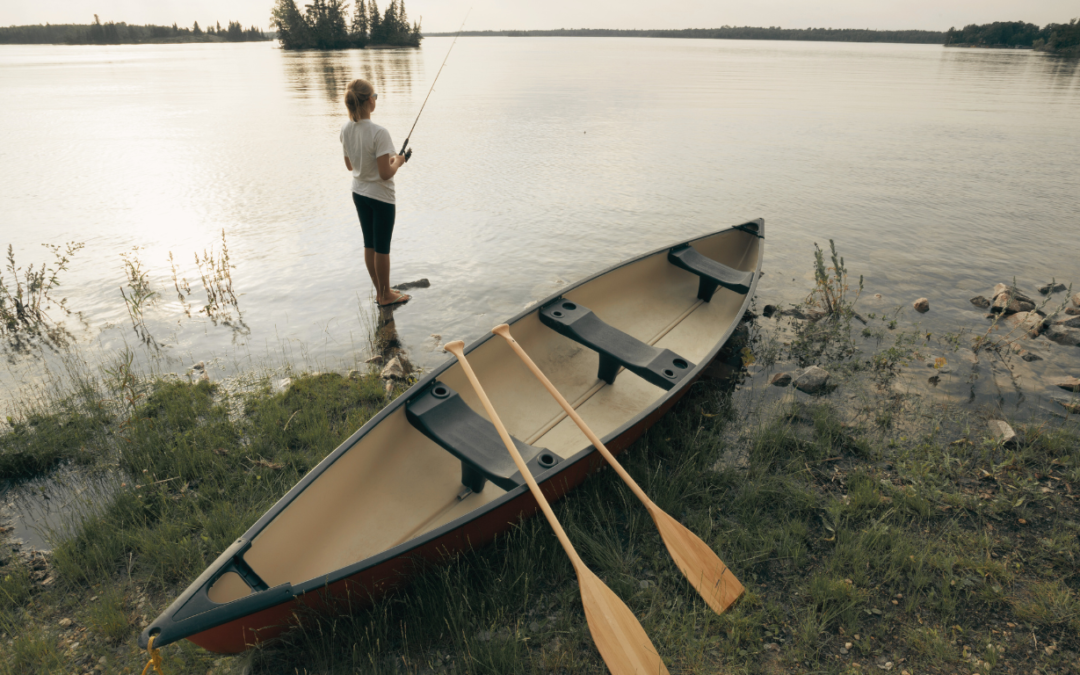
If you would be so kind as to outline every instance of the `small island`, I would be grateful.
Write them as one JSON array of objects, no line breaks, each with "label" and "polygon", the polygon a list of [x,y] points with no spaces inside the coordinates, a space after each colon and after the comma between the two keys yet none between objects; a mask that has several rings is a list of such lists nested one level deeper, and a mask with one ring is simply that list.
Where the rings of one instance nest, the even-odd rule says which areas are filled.
[{"label": "small island", "polygon": [[352,12],[348,10],[347,0],[313,0],[301,13],[294,0],[278,0],[272,10],[272,21],[282,48],[290,50],[314,49],[319,50],[335,50],[359,48],[418,47],[422,39],[419,21],[409,25],[403,0],[392,0],[384,13],[380,13],[376,0],[358,0]]},{"label": "small island", "polygon": [[264,41],[272,39],[256,26],[244,29],[239,22],[230,21],[224,29],[219,22],[202,29],[196,20],[192,28],[180,27],[174,22],[172,26],[146,25],[132,25],[122,22],[102,22],[95,13],[93,24],[50,24],[0,27],[0,44],[58,44],[81,45],[154,44]]}]

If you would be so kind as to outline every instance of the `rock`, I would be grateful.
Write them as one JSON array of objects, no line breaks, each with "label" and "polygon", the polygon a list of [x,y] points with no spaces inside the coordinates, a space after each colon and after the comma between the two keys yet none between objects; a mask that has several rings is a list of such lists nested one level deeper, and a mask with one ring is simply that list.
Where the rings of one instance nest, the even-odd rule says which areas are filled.
[{"label": "rock", "polygon": [[1080,308],[1069,307],[1064,310],[1065,314],[1072,316],[1080,316]]},{"label": "rock", "polygon": [[71,626],[73,622],[70,618],[62,618],[58,623],[59,626],[66,628]]},{"label": "rock", "polygon": [[1080,378],[1073,377],[1062,377],[1051,380],[1050,383],[1054,386],[1067,390],[1080,393]]},{"label": "rock", "polygon": [[273,390],[274,392],[278,392],[285,391],[291,384],[291,378],[287,377],[274,383]]},{"label": "rock", "polygon": [[653,586],[653,582],[650,580],[640,580],[639,585],[642,590],[646,590],[652,586]]},{"label": "rock", "polygon": [[1080,346],[1080,329],[1072,328],[1053,324],[1045,331],[1045,336],[1052,341],[1065,346]]},{"label": "rock", "polygon": [[1076,401],[1059,399],[1055,399],[1069,414],[1080,415],[1080,401]]},{"label": "rock", "polygon": [[1064,284],[1051,282],[1041,286],[1037,289],[1040,294],[1047,295],[1058,292],[1067,290],[1067,288]]},{"label": "rock", "polygon": [[916,300],[913,304],[914,309],[920,313],[924,313],[928,312],[930,308],[928,299],[924,297]]},{"label": "rock", "polygon": [[974,305],[980,308],[989,308],[991,305],[991,301],[988,299],[980,295],[981,296],[976,296],[970,299],[970,302]]},{"label": "rock", "polygon": [[393,286],[392,288],[396,290],[403,291],[416,288],[429,288],[431,284],[427,278],[423,278],[418,280],[404,283]]},{"label": "rock", "polygon": [[1018,444],[1017,434],[1007,422],[999,420],[990,420],[988,423],[989,428],[995,440],[1003,445],[1010,446],[1014,446]]},{"label": "rock", "polygon": [[829,376],[829,372],[817,366],[812,366],[808,368],[794,380],[794,387],[805,393],[812,394],[823,391],[827,387]]},{"label": "rock", "polygon": [[777,311],[777,307],[774,305],[768,304],[770,305],[765,305],[762,311],[762,315],[767,318],[771,318]]},{"label": "rock", "polygon": [[884,299],[883,298],[882,294],[878,293],[876,293],[873,297],[878,300]]},{"label": "rock", "polygon": [[385,357],[380,354],[376,354],[365,361],[365,363],[370,364],[382,365],[385,361]]},{"label": "rock", "polygon": [[1023,311],[1008,315],[1005,319],[1005,323],[1011,327],[1015,328],[1019,327],[1026,332],[1034,332],[1036,336],[1041,332],[1044,327],[1044,318],[1040,315],[1033,311]]},{"label": "rock", "polygon": [[1041,356],[1031,352],[1024,351],[1024,352],[1020,354],[1021,357],[1024,361],[1029,362],[1043,360]]},{"label": "rock", "polygon": [[192,370],[197,371],[204,371],[205,369],[205,362],[201,361],[192,366]]},{"label": "rock", "polygon": [[387,380],[386,379],[384,389],[385,394],[388,398],[392,394],[394,385],[392,380]]},{"label": "rock", "polygon": [[1019,312],[1026,312],[1033,311],[1036,306],[1035,302],[1031,299],[1017,291],[1013,290],[1000,293],[995,295],[991,307],[991,311],[999,313],[1011,314]]},{"label": "rock", "polygon": [[1073,296],[1071,300],[1074,306],[1080,308],[1080,293],[1078,293]]},{"label": "rock", "polygon": [[198,379],[199,383],[200,382],[210,383],[210,379],[208,374],[204,369]]},{"label": "rock", "polygon": [[1080,315],[1075,316],[1071,316],[1067,319],[1059,319],[1052,322],[1054,323],[1052,324],[1069,328],[1080,328]]},{"label": "rock", "polygon": [[769,384],[774,386],[785,387],[791,384],[793,378],[788,372],[781,372],[773,375],[769,380]]},{"label": "rock", "polygon": [[354,369],[350,369],[347,374],[347,378],[351,380],[355,380],[361,377],[362,375],[361,371]]},{"label": "rock", "polygon": [[380,373],[380,377],[385,380],[395,379],[398,380],[404,380],[407,376],[406,365],[402,362],[403,358],[399,355],[390,360]]}]

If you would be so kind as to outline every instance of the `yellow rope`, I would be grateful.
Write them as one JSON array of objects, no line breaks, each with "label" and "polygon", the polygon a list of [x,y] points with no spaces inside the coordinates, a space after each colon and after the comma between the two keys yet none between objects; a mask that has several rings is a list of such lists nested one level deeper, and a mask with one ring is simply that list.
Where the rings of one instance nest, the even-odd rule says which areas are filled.
[{"label": "yellow rope", "polygon": [[163,663],[159,650],[155,649],[153,646],[156,635],[149,638],[147,649],[150,659],[142,671],[142,675],[147,675],[150,671],[151,667],[160,675],[165,675],[162,667]]}]

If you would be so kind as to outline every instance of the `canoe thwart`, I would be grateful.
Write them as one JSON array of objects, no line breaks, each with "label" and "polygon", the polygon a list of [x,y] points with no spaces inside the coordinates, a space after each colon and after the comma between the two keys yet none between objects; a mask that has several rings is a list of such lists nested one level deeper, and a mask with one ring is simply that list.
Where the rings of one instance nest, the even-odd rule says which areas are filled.
[{"label": "canoe thwart", "polygon": [[[510,490],[524,484],[524,480],[504,446],[494,425],[471,409],[456,391],[436,379],[417,396],[406,404],[406,415],[412,426],[460,460],[462,468],[462,484],[474,492],[482,491],[487,480],[505,490]],[[532,446],[514,438],[515,445],[535,477],[557,465],[562,460],[555,454],[545,449]]]},{"label": "canoe thwart", "polygon": [[609,384],[613,384],[619,368],[624,367],[648,382],[665,390],[672,390],[696,365],[670,350],[654,347],[604,322],[589,309],[579,304],[560,298],[542,307],[538,312],[542,323],[557,332],[597,352],[600,356],[598,377]]},{"label": "canoe thwart", "polygon": [[739,271],[708,258],[700,253],[688,244],[682,244],[669,250],[668,259],[671,264],[699,276],[698,298],[706,302],[710,301],[717,287],[723,287],[742,295],[747,294],[754,279],[754,271]]}]

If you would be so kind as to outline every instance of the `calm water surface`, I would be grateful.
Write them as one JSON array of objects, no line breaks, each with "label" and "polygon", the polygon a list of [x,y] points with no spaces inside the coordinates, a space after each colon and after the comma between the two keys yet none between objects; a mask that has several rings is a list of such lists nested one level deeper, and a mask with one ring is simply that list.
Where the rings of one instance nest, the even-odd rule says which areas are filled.
[{"label": "calm water surface", "polygon": [[[461,38],[413,136],[414,158],[397,176],[398,216],[392,260],[394,283],[426,277],[433,284],[395,314],[399,334],[422,366],[443,360],[431,335],[469,340],[560,286],[642,251],[752,218],[767,219],[767,273],[758,292],[762,302],[797,302],[809,288],[812,243],[835,239],[851,271],[866,275],[868,312],[930,297],[933,311],[921,320],[933,331],[980,325],[982,315],[967,299],[1015,276],[1027,288],[1054,278],[1080,283],[1080,172],[1080,80],[1078,64],[1027,51],[953,50],[921,45],[568,38]],[[335,368],[367,357],[365,321],[372,311],[359,231],[338,139],[344,86],[354,77],[370,78],[381,95],[374,117],[401,145],[451,40],[430,37],[422,49],[289,54],[269,44],[89,47],[0,46],[0,245],[12,244],[19,265],[44,260],[43,242],[85,241],[60,289],[87,324],[67,320],[91,363],[131,344],[147,360],[156,352],[139,346],[118,288],[126,282],[121,253],[135,248],[161,298],[146,311],[146,325],[161,347],[156,367],[177,371],[205,359],[215,377],[253,363]],[[224,228],[233,265],[232,281],[248,332],[185,315],[173,288],[169,253],[193,289],[192,305],[204,302],[194,255],[217,247]],[[17,358],[0,370],[4,407],[55,358]]]}]

